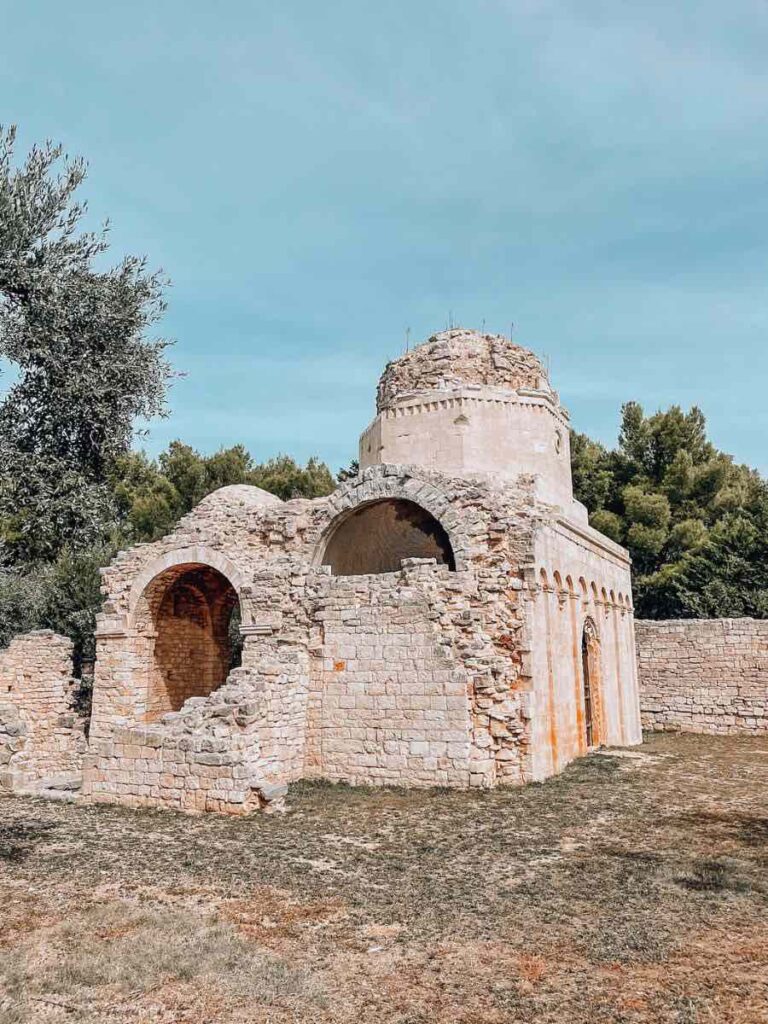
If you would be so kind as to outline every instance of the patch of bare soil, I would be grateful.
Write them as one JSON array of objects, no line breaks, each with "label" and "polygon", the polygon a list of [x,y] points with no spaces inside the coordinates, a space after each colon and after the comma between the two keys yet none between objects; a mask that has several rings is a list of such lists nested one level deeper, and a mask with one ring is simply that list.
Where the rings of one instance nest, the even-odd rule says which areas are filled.
[{"label": "patch of bare soil", "polygon": [[768,1014],[768,739],[655,736],[635,751],[591,755],[544,784],[487,793],[350,789],[342,786],[300,784],[291,790],[289,814],[238,819],[69,805],[8,798],[0,800],[0,1024],[66,1021],[195,1024],[208,1021],[266,1024],[463,1024],[517,1022],[544,1024],[764,1024]]}]

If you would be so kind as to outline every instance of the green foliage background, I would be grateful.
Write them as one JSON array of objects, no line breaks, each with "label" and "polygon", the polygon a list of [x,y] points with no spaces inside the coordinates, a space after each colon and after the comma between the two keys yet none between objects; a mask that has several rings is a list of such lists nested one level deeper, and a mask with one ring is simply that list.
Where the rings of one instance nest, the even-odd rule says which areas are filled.
[{"label": "green foliage background", "polygon": [[[101,603],[99,568],[108,564],[120,548],[157,539],[172,530],[178,521],[212,490],[232,484],[252,484],[284,498],[326,496],[337,484],[327,465],[312,457],[304,466],[284,454],[257,465],[242,445],[207,456],[176,440],[155,460],[142,452],[130,451],[113,460],[106,482],[109,513],[102,518],[99,537],[95,542],[90,534],[81,537],[77,529],[59,532],[59,545],[50,559],[30,558],[26,553],[11,559],[6,545],[4,562],[0,567],[0,646],[6,645],[14,634],[36,628],[50,628],[74,638],[77,662],[93,658],[95,618]],[[0,532],[7,524],[0,516]]]},{"label": "green foliage background", "polygon": [[165,355],[169,342],[148,335],[165,310],[163,273],[148,271],[145,259],[129,256],[107,269],[108,224],[99,233],[82,229],[87,206],[76,198],[87,172],[82,159],[67,160],[60,147],[50,142],[35,147],[20,161],[15,156],[16,130],[0,128],[0,355],[14,366],[18,375],[0,400],[0,646],[16,633],[39,627],[50,627],[75,639],[77,660],[93,657],[95,616],[100,604],[100,570],[122,546],[161,537],[208,492],[226,484],[251,483],[287,498],[297,495],[312,497],[328,493],[335,484],[328,467],[313,458],[303,467],[285,455],[257,465],[241,445],[205,456],[176,441],[155,461],[134,450],[136,420],[165,415],[167,389],[173,374]]},{"label": "green foliage background", "polygon": [[[95,616],[100,606],[100,571],[121,547],[162,537],[209,492],[229,484],[253,484],[286,499],[327,495],[337,483],[326,465],[313,457],[303,466],[284,454],[257,465],[241,444],[206,456],[177,440],[155,460],[135,449],[136,421],[166,414],[165,396],[173,374],[166,357],[167,341],[147,336],[164,311],[165,276],[148,270],[144,259],[129,256],[107,270],[108,224],[98,234],[81,229],[86,206],[75,197],[87,173],[83,160],[68,160],[54,143],[34,147],[21,163],[15,160],[15,129],[0,129],[0,356],[13,364],[19,373],[0,401],[0,645],[30,628],[49,627],[74,638],[78,660],[93,657]],[[708,441],[703,414],[696,407],[685,414],[678,406],[647,417],[637,402],[624,405],[618,446],[611,451],[580,433],[571,437],[575,494],[588,508],[592,525],[629,548],[634,562],[636,610],[648,618],[743,616],[768,617],[768,488],[757,472],[737,464]],[[336,477],[343,481],[358,473],[354,461]]]},{"label": "green foliage background", "polygon": [[618,446],[611,451],[582,434],[572,434],[572,459],[575,496],[588,507],[591,525],[628,548],[633,560],[633,581],[636,615],[647,618],[768,617],[768,484],[755,470],[736,464],[730,456],[716,449],[707,438],[705,418],[697,407],[686,413],[677,406],[647,417],[638,402],[624,404]]}]

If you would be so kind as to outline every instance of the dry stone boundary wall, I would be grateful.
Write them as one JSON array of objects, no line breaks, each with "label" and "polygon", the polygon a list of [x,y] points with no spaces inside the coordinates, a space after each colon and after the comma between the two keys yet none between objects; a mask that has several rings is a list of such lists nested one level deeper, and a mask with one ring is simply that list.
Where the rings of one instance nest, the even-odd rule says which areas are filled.
[{"label": "dry stone boundary wall", "polygon": [[56,777],[79,773],[86,748],[83,720],[74,712],[72,701],[78,682],[72,678],[72,641],[47,630],[40,630],[15,637],[7,648],[0,651],[0,791],[23,792],[38,788],[46,782],[53,783]]},{"label": "dry stone boundary wall", "polygon": [[739,619],[701,620],[638,621],[635,625],[643,728],[652,731],[681,731],[717,734],[768,734],[768,620]]}]

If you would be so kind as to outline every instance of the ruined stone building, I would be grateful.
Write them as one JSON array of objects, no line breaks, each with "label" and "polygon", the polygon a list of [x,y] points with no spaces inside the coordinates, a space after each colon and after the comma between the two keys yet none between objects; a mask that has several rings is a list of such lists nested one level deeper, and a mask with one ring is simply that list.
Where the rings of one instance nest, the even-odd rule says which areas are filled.
[{"label": "ruined stone building", "polygon": [[285,501],[252,486],[227,486],[206,497],[167,538],[122,552],[103,574],[104,608],[98,627],[93,710],[82,792],[87,800],[243,813],[281,798],[287,784],[302,777],[381,785],[484,787],[543,779],[598,744],[632,744],[641,741],[629,563],[626,551],[588,526],[585,510],[572,496],[568,417],[536,356],[502,337],[456,329],[439,334],[388,365],[379,381],[376,417],[360,438],[360,474],[323,499]]}]

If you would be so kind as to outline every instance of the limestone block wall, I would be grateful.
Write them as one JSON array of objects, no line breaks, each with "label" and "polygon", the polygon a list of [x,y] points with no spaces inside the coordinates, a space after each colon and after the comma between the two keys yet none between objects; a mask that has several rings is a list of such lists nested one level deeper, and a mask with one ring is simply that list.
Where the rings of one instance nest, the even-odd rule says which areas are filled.
[{"label": "limestone block wall", "polygon": [[493,387],[466,387],[450,391],[435,391],[403,396],[381,411],[360,438],[359,457],[362,468],[378,463],[409,461],[452,475],[487,474],[495,479],[511,480],[522,474],[535,475],[537,496],[566,510],[570,509],[573,499],[571,477],[569,419],[549,390],[517,392]]},{"label": "limestone block wall", "polygon": [[[118,802],[133,806],[166,806],[190,812],[213,811],[240,815],[280,800],[288,783],[300,777],[303,758],[309,671],[305,629],[296,630],[294,618],[303,619],[302,603],[291,599],[304,585],[302,576],[296,579],[287,565],[277,558],[277,565],[265,565],[251,579],[248,624],[243,626],[244,642],[241,666],[230,671],[224,683],[210,691],[205,679],[199,696],[188,697],[180,709],[162,715],[157,722],[145,716],[127,722],[104,719],[93,737],[84,778],[83,796],[91,802]],[[129,655],[138,639],[127,634],[104,638],[111,651],[106,656],[105,676],[109,687],[120,670],[116,647],[127,645]],[[271,608],[254,623],[250,613],[267,605]],[[133,663],[137,681],[142,679],[140,663]]]},{"label": "limestone block wall", "polygon": [[733,733],[764,734],[768,732],[768,620],[739,619],[699,620],[641,621],[636,622],[636,633],[643,729],[654,731],[683,731],[718,734]]},{"label": "limestone block wall", "polygon": [[[528,660],[523,649],[525,584],[522,569],[532,558],[533,538],[544,511],[535,506],[533,478],[521,477],[513,484],[490,486],[477,478],[450,478],[419,467],[386,465],[369,467],[351,487],[343,488],[327,500],[334,516],[387,495],[413,500],[427,509],[448,533],[455,558],[455,571],[445,571],[445,566],[422,566],[419,587],[434,586],[429,614],[458,670],[465,674],[469,715],[469,771],[467,781],[459,784],[484,787],[525,782],[530,776],[530,677]],[[316,641],[322,651],[327,638],[317,629]],[[405,563],[402,572],[407,578],[414,570]],[[357,613],[354,607],[347,611],[352,617]]]},{"label": "limestone block wall", "polygon": [[72,678],[72,641],[46,629],[17,636],[0,654],[0,788],[15,792],[33,789],[42,780],[50,776],[79,772],[86,748],[84,723],[72,709],[72,696],[78,682]]},{"label": "limestone block wall", "polygon": [[431,785],[469,786],[470,778],[471,721],[467,674],[440,630],[437,609],[452,574],[433,560],[412,559],[404,564],[403,572],[330,578],[314,615],[322,625],[324,644],[312,664],[305,775],[358,783],[418,786]]},{"label": "limestone block wall", "polygon": [[261,741],[264,731],[263,715],[258,700],[258,688],[238,680],[235,671],[226,685],[218,690],[215,704],[208,698],[190,698],[181,712],[168,714],[160,723],[117,727],[109,734],[92,740],[84,771],[83,796],[87,801],[97,803],[120,803],[130,806],[162,806],[190,812],[213,811],[234,814],[243,814],[279,799],[285,790],[267,777],[267,763]]},{"label": "limestone block wall", "polygon": [[520,475],[534,476],[536,497],[586,521],[585,509],[573,502],[570,456],[570,421],[537,355],[502,336],[460,328],[453,328],[435,335],[388,364],[378,383],[376,417],[360,439],[359,459],[362,469],[378,464],[414,464],[451,476],[485,476],[490,482],[513,481]]}]

